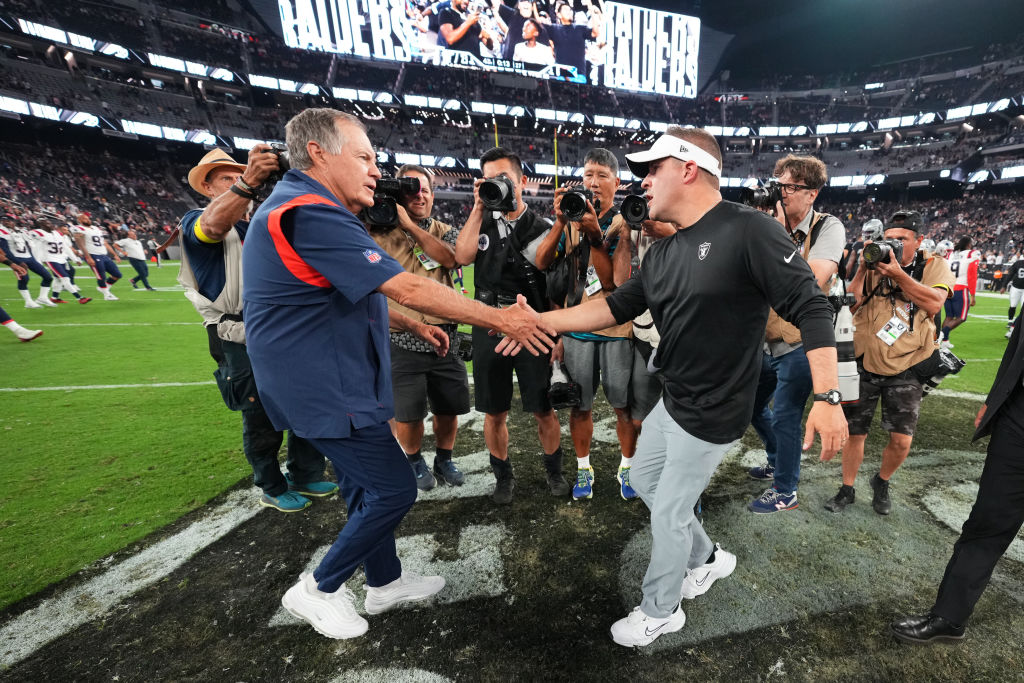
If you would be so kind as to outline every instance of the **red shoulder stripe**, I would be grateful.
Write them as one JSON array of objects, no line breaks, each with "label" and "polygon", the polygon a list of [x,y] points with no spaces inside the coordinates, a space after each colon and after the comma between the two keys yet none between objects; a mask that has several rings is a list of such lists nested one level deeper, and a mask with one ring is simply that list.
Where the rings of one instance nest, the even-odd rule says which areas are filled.
[{"label": "red shoulder stripe", "polygon": [[315,204],[326,204],[332,206],[338,205],[316,194],[307,194],[292,199],[271,211],[268,220],[268,228],[278,254],[286,268],[298,279],[308,284],[319,287],[331,287],[330,283],[326,278],[299,256],[283,234],[281,227],[281,217],[288,211],[299,206]]}]

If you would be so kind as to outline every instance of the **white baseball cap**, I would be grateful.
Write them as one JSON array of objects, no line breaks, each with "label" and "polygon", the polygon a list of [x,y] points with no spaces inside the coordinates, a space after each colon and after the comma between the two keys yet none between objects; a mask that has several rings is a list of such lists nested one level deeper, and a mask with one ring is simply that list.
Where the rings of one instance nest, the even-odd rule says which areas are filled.
[{"label": "white baseball cap", "polygon": [[644,177],[648,174],[650,162],[670,157],[685,161],[693,161],[701,168],[718,178],[721,178],[721,166],[715,157],[695,145],[673,135],[664,134],[657,139],[649,150],[625,155],[630,171],[638,177]]}]

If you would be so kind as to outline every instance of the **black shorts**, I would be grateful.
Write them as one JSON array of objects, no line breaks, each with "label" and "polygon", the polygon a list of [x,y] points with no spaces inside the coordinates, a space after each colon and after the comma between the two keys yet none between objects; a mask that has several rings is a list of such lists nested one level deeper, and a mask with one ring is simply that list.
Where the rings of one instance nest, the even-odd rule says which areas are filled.
[{"label": "black shorts", "polygon": [[417,422],[426,418],[428,399],[431,412],[437,415],[460,415],[468,413],[470,409],[468,379],[465,364],[453,349],[443,359],[432,353],[426,353],[404,350],[392,343],[391,348],[392,378],[396,420],[400,422]]},{"label": "black shorts", "polygon": [[842,404],[850,435],[867,435],[880,397],[882,408],[881,426],[885,431],[913,436],[918,422],[921,401],[923,397],[922,384],[910,371],[894,377],[884,377],[860,369],[859,401]]},{"label": "black shorts", "polygon": [[512,379],[513,369],[518,379],[523,411],[538,414],[552,409],[547,395],[550,379],[550,354],[534,356],[524,348],[517,356],[507,357],[493,352],[502,337],[489,335],[487,328],[473,327],[473,367],[475,402],[477,411],[490,414],[502,413],[510,410],[513,391]]}]

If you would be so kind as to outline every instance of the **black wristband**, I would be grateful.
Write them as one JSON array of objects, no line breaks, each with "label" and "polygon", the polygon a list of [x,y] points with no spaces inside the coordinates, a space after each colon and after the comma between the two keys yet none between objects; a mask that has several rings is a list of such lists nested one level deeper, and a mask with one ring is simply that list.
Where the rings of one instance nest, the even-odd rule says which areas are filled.
[{"label": "black wristband", "polygon": [[253,192],[248,192],[244,190],[237,185],[233,184],[228,188],[235,194],[251,201],[256,199],[256,194]]}]

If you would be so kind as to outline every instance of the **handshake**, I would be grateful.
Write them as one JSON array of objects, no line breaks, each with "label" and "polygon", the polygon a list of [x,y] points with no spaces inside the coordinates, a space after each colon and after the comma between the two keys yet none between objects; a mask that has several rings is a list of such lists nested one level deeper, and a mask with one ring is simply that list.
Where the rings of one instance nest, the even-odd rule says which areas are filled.
[{"label": "handshake", "polygon": [[538,356],[549,351],[554,347],[557,331],[548,323],[543,320],[540,314],[529,305],[525,296],[518,294],[516,304],[499,311],[500,321],[494,330],[505,334],[505,338],[495,347],[495,352],[505,356],[516,355],[525,347],[532,355]]}]

